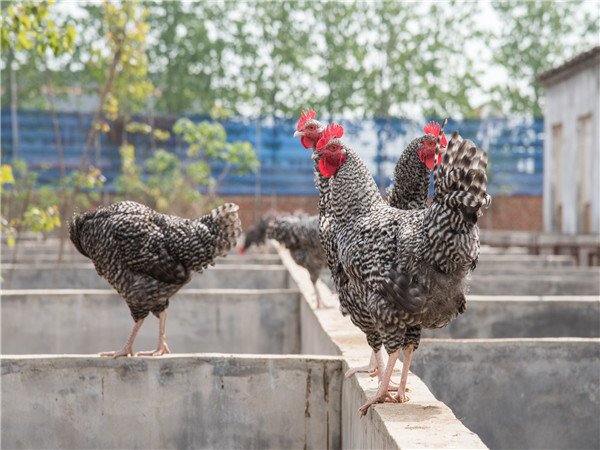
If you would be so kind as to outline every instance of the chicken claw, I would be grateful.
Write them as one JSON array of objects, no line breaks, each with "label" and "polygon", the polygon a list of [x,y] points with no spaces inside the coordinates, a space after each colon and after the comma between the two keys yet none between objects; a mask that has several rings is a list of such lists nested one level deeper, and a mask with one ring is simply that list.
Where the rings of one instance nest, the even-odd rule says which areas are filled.
[{"label": "chicken claw", "polygon": [[360,418],[365,416],[370,406],[377,403],[382,403],[386,402],[391,403],[397,403],[397,401],[388,391],[378,395],[359,408]]}]

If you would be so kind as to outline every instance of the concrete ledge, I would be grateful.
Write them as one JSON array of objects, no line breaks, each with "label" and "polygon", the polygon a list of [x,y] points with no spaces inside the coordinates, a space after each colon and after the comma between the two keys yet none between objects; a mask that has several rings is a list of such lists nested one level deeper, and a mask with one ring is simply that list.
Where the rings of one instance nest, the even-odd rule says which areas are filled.
[{"label": "concrete ledge", "polygon": [[600,295],[600,286],[598,277],[565,277],[559,274],[553,275],[541,275],[527,274],[515,275],[493,274],[493,275],[478,273],[476,269],[471,279],[469,293],[473,295]]},{"label": "concrete ledge", "polygon": [[166,355],[160,358],[104,358],[89,356],[50,356],[4,357],[0,359],[2,374],[2,448],[107,448],[214,448],[218,449],[277,448],[341,448],[341,404],[342,362],[337,358],[248,356],[211,354]]},{"label": "concrete ledge", "polygon": [[600,339],[550,338],[544,339],[444,340],[424,340],[413,358],[411,368],[427,385],[437,397],[452,408],[466,426],[476,431],[491,448],[522,448],[585,449],[600,448]]},{"label": "concrete ledge", "polygon": [[[54,264],[40,264],[33,266],[22,264],[3,264],[2,267],[5,274],[9,271],[13,270],[10,289],[47,289],[51,287],[58,289],[111,289],[110,285],[105,279],[98,275],[92,263],[80,264],[63,264],[58,270],[58,276],[53,287],[54,269]],[[286,288],[290,285],[287,271],[280,265],[250,265],[222,264],[210,267],[201,274],[195,274],[190,282],[184,289],[215,289],[224,287],[239,289],[257,289]]]},{"label": "concrete ledge", "polygon": [[448,338],[461,339],[481,338],[554,337],[600,337],[600,298],[596,296],[481,296],[469,295],[467,299],[467,311],[443,329],[423,330],[423,337],[442,339]]},{"label": "concrete ledge", "polygon": [[[205,290],[184,289],[173,297],[168,310],[167,341],[172,352],[224,352],[277,354],[300,353],[299,292],[295,289],[250,290],[237,289]],[[2,354],[42,354],[81,353],[86,354],[121,349],[134,325],[127,306],[117,293],[111,290],[4,290],[0,299],[2,307]],[[149,350],[157,347],[158,320],[151,314],[144,323],[134,344],[134,351]]]},{"label": "concrete ledge", "polygon": [[[342,448],[487,448],[478,436],[463,425],[456,417],[449,407],[436,399],[425,385],[414,375],[410,373],[408,384],[411,390],[411,401],[404,404],[382,404],[373,406],[366,416],[360,420],[358,408],[374,395],[377,389],[377,381],[366,374],[359,374],[343,381],[342,402]],[[344,371],[350,367],[367,364],[370,356],[370,349],[363,334],[346,318],[342,317],[338,309],[337,297],[329,291],[324,283],[318,282],[317,286],[326,303],[336,308],[316,310],[302,307],[301,314],[303,353],[340,354],[344,359]],[[312,284],[306,271],[295,264],[285,249],[277,248],[284,264],[290,271],[291,276],[310,305],[314,306],[314,298]],[[399,377],[399,372],[395,370],[395,377]]]}]

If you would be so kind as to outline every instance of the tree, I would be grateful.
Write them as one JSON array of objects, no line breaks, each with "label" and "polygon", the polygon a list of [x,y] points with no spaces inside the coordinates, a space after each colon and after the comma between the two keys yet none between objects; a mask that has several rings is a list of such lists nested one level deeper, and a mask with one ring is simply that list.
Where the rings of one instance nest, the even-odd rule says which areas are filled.
[{"label": "tree", "polygon": [[597,4],[575,0],[567,2],[553,2],[545,0],[531,0],[526,2],[508,1],[493,1],[492,5],[499,18],[498,26],[490,27],[489,42],[493,56],[493,62],[506,71],[506,81],[497,84],[493,89],[493,102],[502,110],[508,113],[542,115],[542,100],[543,90],[541,84],[535,81],[536,75],[560,64],[579,53],[599,44],[600,9]]}]

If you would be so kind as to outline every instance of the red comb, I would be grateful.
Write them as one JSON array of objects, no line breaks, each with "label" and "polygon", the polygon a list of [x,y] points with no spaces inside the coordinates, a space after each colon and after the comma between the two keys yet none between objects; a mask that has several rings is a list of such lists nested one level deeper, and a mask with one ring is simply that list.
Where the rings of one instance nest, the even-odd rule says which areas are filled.
[{"label": "red comb", "polygon": [[344,132],[342,126],[332,123],[331,126],[328,125],[323,132],[322,136],[317,145],[317,150],[321,150],[331,139],[337,138],[341,138]]},{"label": "red comb", "polygon": [[300,131],[301,129],[305,124],[307,120],[316,118],[315,117],[315,111],[313,110],[307,110],[306,112],[302,111],[300,120],[298,122],[297,126],[297,130]]},{"label": "red comb", "polygon": [[[437,137],[438,137],[440,131],[440,127],[439,123],[435,122],[430,122],[429,124],[424,127],[424,132],[427,134],[432,134]],[[442,133],[442,136],[440,141],[440,145],[442,146],[446,146],[447,144],[445,133]]]}]

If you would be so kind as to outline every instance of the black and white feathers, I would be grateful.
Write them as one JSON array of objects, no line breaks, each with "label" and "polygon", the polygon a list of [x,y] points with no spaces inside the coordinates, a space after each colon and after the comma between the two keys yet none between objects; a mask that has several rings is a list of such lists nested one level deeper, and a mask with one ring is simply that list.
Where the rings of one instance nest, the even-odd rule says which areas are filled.
[{"label": "black and white feathers", "polygon": [[225,204],[196,219],[187,219],[158,213],[148,207],[132,201],[124,201],[74,216],[69,226],[70,239],[81,254],[91,259],[99,275],[105,278],[126,301],[135,321],[145,318],[150,312],[156,315],[168,307],[169,298],[190,280],[192,271],[200,272],[214,262],[215,258],[225,255],[236,243],[241,231],[241,224],[238,214],[238,206],[231,203]]},{"label": "black and white feathers", "polygon": [[319,229],[319,216],[299,215],[282,215],[272,220],[267,228],[267,237],[275,240],[282,244],[289,250],[292,257],[297,264],[305,268],[309,272],[311,280],[314,284],[317,280],[321,272],[327,265],[325,252],[321,244]]}]

